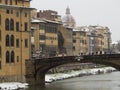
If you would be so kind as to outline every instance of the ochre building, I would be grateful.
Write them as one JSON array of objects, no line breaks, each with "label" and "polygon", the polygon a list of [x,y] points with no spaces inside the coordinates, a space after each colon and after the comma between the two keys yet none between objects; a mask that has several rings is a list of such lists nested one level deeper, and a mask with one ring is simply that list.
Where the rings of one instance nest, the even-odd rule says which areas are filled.
[{"label": "ochre building", "polygon": [[[35,53],[37,57],[40,55],[47,57],[56,56],[56,55],[58,51],[58,32],[60,24],[59,22],[55,21],[47,20],[45,19],[43,20],[39,18],[40,19],[36,18],[38,19],[33,19],[31,22],[31,32],[32,30],[31,34],[32,34],[31,38],[32,44],[32,49],[33,53],[32,51],[33,55]],[[40,52],[42,53],[38,53],[38,51]]]},{"label": "ochre building", "polygon": [[85,54],[88,52],[88,48],[87,45],[88,47],[87,43],[88,45],[87,40],[87,36],[86,32],[78,29],[74,29],[73,32],[73,49],[74,55],[78,55]]},{"label": "ochre building", "polygon": [[24,80],[25,70],[25,61],[26,59],[30,59],[31,56],[30,51],[30,16],[30,9],[31,11],[30,5],[30,1],[32,0],[0,0],[0,82],[11,81],[26,81]]}]

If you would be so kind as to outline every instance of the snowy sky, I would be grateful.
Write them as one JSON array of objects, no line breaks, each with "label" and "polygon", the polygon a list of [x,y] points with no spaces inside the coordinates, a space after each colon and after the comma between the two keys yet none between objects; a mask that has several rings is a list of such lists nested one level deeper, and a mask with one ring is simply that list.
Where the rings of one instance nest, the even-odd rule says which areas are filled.
[{"label": "snowy sky", "polygon": [[68,5],[70,7],[71,11],[71,13],[75,19],[77,24],[77,26],[94,25],[98,25],[105,26],[109,27],[112,34],[112,41],[116,41],[120,40],[120,0],[32,0],[31,3],[31,7],[37,8],[39,10],[53,10],[57,11],[59,15],[65,15],[65,11]]}]

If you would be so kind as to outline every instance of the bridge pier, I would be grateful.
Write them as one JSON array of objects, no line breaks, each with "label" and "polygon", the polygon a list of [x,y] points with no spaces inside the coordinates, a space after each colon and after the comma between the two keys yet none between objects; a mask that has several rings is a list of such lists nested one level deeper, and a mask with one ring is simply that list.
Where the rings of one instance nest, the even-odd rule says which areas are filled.
[{"label": "bridge pier", "polygon": [[30,84],[31,85],[36,85],[41,87],[45,87],[45,74],[41,74],[43,73],[40,74],[36,76],[26,76],[26,82]]},{"label": "bridge pier", "polygon": [[37,69],[36,64],[34,60],[26,60],[26,73],[25,77],[26,79],[26,83],[29,83],[31,85],[40,85],[38,86],[44,87],[45,85],[45,72],[41,71],[43,72],[39,71],[37,71]]}]

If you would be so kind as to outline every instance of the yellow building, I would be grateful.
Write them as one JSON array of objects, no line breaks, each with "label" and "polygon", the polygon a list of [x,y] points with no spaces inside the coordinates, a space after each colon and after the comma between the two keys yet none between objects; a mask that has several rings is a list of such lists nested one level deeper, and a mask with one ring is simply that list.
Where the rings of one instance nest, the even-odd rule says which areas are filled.
[{"label": "yellow building", "polygon": [[81,30],[75,29],[73,31],[73,47],[74,55],[85,54],[86,54],[88,50],[87,43],[87,36],[86,32]]},{"label": "yellow building", "polygon": [[97,40],[99,44],[100,49],[99,50],[108,52],[110,50],[111,38],[111,34],[109,30],[109,28],[100,26],[101,27],[96,27],[96,32],[97,30],[96,34],[98,38],[98,40]]},{"label": "yellow building", "polygon": [[35,52],[40,51],[42,52],[41,55],[45,55],[47,57],[56,56],[56,55],[58,51],[58,31],[60,23],[56,21],[54,21],[43,19],[45,20],[37,19],[33,19],[31,22],[31,29],[33,29],[33,33],[32,31],[33,36],[31,38],[35,39],[32,41],[32,45],[33,53],[37,53]]},{"label": "yellow building", "polygon": [[30,51],[30,16],[30,9],[31,11],[30,5],[30,1],[32,0],[0,0],[0,77],[0,82],[7,81],[24,81],[25,69],[25,61],[26,59],[30,59],[31,56]]},{"label": "yellow building", "polygon": [[111,39],[111,35],[110,30],[106,27],[100,26],[96,25],[98,26],[90,26],[86,27],[88,28],[87,35],[88,33],[88,41],[87,41],[89,45],[89,51],[88,49],[89,53],[94,53],[102,51],[107,52],[111,51],[110,50]]}]

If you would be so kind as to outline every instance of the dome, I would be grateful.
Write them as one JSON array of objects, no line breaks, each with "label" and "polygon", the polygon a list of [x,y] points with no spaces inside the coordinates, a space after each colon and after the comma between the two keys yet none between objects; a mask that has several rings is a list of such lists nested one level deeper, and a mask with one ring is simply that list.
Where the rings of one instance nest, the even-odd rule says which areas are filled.
[{"label": "dome", "polygon": [[74,17],[70,14],[70,10],[68,6],[66,10],[66,14],[62,19],[62,21],[65,26],[75,27],[75,23],[76,25]]}]

